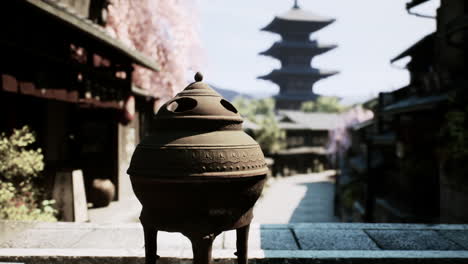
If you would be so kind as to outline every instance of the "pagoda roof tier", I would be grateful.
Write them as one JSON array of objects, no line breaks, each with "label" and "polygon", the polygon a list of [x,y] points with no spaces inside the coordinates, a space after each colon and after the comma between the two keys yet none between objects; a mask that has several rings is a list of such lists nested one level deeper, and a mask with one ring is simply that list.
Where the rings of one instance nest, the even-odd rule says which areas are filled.
[{"label": "pagoda roof tier", "polygon": [[284,67],[286,68],[276,69],[268,74],[263,76],[259,76],[258,79],[269,80],[275,82],[279,81],[280,82],[288,78],[296,78],[304,80],[310,80],[315,81],[332,76],[338,73],[338,71],[325,70],[321,70],[313,68],[303,69],[305,68],[290,68]]},{"label": "pagoda roof tier", "polygon": [[272,22],[263,28],[261,30],[282,34],[280,33],[309,32],[313,32],[317,31],[326,26],[334,22],[336,19],[327,18],[317,15],[309,11],[303,10],[299,8],[293,8],[285,13],[275,17]]},{"label": "pagoda roof tier", "polygon": [[276,95],[273,97],[275,100],[279,100],[298,101],[312,101],[316,99],[320,96],[319,95],[313,92],[311,88],[310,91],[311,92],[303,93],[285,93]]},{"label": "pagoda roof tier", "polygon": [[302,42],[284,41],[277,41],[267,50],[260,53],[260,55],[271,56],[277,58],[283,57],[285,56],[298,54],[306,56],[315,56],[326,52],[336,48],[338,46],[334,44],[320,44],[315,41],[306,43]]}]

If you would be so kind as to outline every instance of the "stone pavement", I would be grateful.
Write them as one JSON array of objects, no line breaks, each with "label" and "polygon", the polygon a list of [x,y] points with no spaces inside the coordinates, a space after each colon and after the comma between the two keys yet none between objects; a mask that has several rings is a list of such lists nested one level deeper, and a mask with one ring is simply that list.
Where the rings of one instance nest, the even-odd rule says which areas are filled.
[{"label": "stone pavement", "polygon": [[275,224],[294,223],[333,222],[339,221],[334,215],[333,210],[334,184],[333,176],[335,175],[335,171],[326,171],[321,173],[315,173],[298,175],[286,177],[274,178],[268,183],[263,195],[256,205],[254,213],[254,222],[261,223]]},{"label": "stone pavement", "polygon": [[111,202],[109,206],[100,208],[92,208],[88,209],[88,214],[89,222],[94,223],[106,224],[119,223],[132,223],[139,222],[139,217],[142,207],[140,203],[137,199],[134,194],[133,194],[118,201]]},{"label": "stone pavement", "polygon": [[[326,224],[312,224],[252,225],[249,237],[250,263],[374,263],[468,263],[468,225],[429,225],[407,224],[357,224],[330,223]],[[106,225],[85,223],[31,223],[20,226],[15,222],[0,222],[0,230],[17,229],[16,234],[7,236],[0,235],[0,261],[23,262],[31,264],[80,263],[142,263],[144,241],[142,229],[138,223]],[[162,232],[158,233],[158,254],[162,256],[161,263],[189,263],[192,257],[189,240],[180,234]],[[220,234],[215,241],[213,254],[216,263],[234,263],[235,241],[235,231],[230,231]]]}]

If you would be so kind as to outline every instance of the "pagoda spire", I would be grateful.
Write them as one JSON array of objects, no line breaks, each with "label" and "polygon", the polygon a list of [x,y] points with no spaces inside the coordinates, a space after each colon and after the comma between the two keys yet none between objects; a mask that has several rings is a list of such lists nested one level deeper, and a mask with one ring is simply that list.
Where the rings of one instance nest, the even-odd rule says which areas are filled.
[{"label": "pagoda spire", "polygon": [[298,0],[294,0],[294,4],[293,8],[295,9],[299,9]]}]

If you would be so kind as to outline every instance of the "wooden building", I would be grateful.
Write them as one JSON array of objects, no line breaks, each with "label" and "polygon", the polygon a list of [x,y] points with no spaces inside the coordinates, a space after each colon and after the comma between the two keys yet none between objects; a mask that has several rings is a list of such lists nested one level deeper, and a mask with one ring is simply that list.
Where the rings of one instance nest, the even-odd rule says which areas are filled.
[{"label": "wooden building", "polygon": [[112,37],[100,26],[105,19],[105,0],[61,1],[35,0],[19,0],[17,1],[3,1],[0,5],[0,19],[3,30],[0,42],[0,131],[8,131],[28,124],[37,135],[37,147],[42,148],[45,157],[46,175],[51,181],[57,172],[78,169],[82,170],[88,191],[92,180],[98,178],[110,179],[117,187],[117,197],[123,197],[132,189],[126,175],[127,163],[134,146],[142,135],[148,131],[148,120],[152,118],[155,98],[144,90],[133,86],[132,79],[133,63],[154,70],[158,69],[157,64],[144,55]]},{"label": "wooden building", "polygon": [[[410,57],[411,61],[405,66],[410,73],[410,83],[404,87],[389,93],[381,93],[371,108],[376,116],[371,123],[361,125],[354,130],[353,145],[346,155],[344,166],[349,174],[354,185],[342,186],[337,203],[351,211],[343,219],[349,219],[349,214],[354,221],[449,223],[467,223],[468,183],[468,144],[464,142],[468,135],[468,111],[466,107],[468,100],[466,89],[468,82],[468,68],[466,64],[468,25],[468,2],[461,0],[442,0],[437,12],[437,30],[419,41],[392,60],[392,64],[404,57]],[[363,169],[356,173],[352,173],[353,167],[352,163],[354,157],[360,157]],[[414,0],[407,4],[408,13],[415,14],[413,8],[426,1],[422,0]]]},{"label": "wooden building", "polygon": [[340,115],[332,113],[309,113],[300,111],[286,110],[282,110],[278,112],[278,122],[279,128],[285,131],[286,135],[286,149],[274,154],[274,175],[278,174],[285,175],[291,175],[297,173],[306,173],[314,171],[319,171],[329,167],[327,147],[329,136],[329,131],[334,129]]},{"label": "wooden building", "polygon": [[286,110],[278,111],[279,124],[277,125],[286,132],[286,148],[289,149],[306,146],[309,147],[318,147],[325,148],[328,142],[329,131],[335,128],[337,122],[340,114],[330,113],[308,112]]}]

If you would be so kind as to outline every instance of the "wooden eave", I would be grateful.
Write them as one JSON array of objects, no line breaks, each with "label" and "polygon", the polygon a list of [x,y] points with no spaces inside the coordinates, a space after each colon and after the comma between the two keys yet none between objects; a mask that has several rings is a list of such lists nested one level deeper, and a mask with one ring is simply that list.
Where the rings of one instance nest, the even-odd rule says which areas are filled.
[{"label": "wooden eave", "polygon": [[420,40],[413,45],[391,60],[390,62],[393,63],[407,56],[415,56],[416,54],[420,54],[423,56],[431,56],[433,53],[434,43],[435,33],[431,33]]},{"label": "wooden eave", "polygon": [[406,8],[409,9],[410,9],[419,5],[428,1],[430,0],[412,0],[412,1],[406,4]]},{"label": "wooden eave", "polygon": [[73,14],[65,8],[60,7],[52,2],[46,2],[42,0],[21,0],[36,8],[40,11],[48,14],[74,30],[84,33],[85,36],[103,45],[112,50],[119,55],[127,57],[136,64],[140,65],[152,70],[157,71],[159,70],[159,66],[156,62],[151,60],[149,57],[138,51],[129,47],[122,42],[112,37],[101,27],[86,19]]},{"label": "wooden eave", "polygon": [[449,97],[448,94],[443,94],[441,95],[436,95],[421,97],[412,97],[399,101],[387,106],[383,110],[383,114],[396,114],[412,112],[417,111],[421,111],[433,109],[439,104],[448,101]]}]

